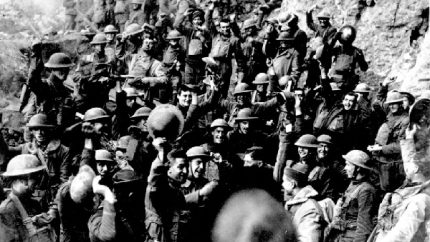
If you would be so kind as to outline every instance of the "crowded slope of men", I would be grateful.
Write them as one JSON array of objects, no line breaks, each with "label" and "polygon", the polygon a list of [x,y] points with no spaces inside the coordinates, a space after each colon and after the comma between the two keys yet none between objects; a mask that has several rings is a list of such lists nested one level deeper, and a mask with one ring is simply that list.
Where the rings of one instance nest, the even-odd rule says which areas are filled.
[{"label": "crowded slope of men", "polygon": [[0,209],[0,242],[44,241],[79,242],[113,241],[182,242],[244,242],[263,241],[336,242],[429,241],[430,197],[429,133],[430,95],[417,96],[391,87],[392,79],[370,85],[360,78],[369,67],[362,50],[353,44],[357,34],[354,25],[331,26],[331,13],[316,6],[309,9],[304,20],[312,36],[299,28],[299,15],[292,13],[270,17],[273,10],[280,7],[281,1],[263,0],[246,12],[238,0],[211,0],[207,1],[181,0],[174,4],[165,0],[97,0],[87,14],[78,11],[76,0],[64,0],[66,29],[82,36],[76,53],[56,52],[44,60],[43,42],[35,42],[32,46],[23,112],[27,122],[23,143],[11,146],[2,139],[1,153],[8,158],[1,170]]}]

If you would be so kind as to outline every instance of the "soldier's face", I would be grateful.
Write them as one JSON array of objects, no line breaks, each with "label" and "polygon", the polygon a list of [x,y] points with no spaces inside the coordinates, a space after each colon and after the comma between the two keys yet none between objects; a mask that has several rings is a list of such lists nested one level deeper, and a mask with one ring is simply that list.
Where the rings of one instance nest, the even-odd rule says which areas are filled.
[{"label": "soldier's face", "polygon": [[239,106],[243,106],[249,103],[250,98],[249,96],[245,94],[246,95],[242,94],[238,94],[240,95],[236,95],[236,101],[237,101]]},{"label": "soldier's face", "polygon": [[192,99],[192,95],[190,91],[181,91],[177,96],[179,105],[183,107],[187,107],[190,106]]},{"label": "soldier's face", "polygon": [[257,85],[256,88],[257,91],[261,93],[265,91],[265,85]]},{"label": "soldier's face", "polygon": [[107,38],[108,42],[112,42],[115,38],[115,34],[111,33],[107,33],[106,36],[106,40]]},{"label": "soldier's face", "polygon": [[137,10],[140,9],[141,4],[139,4],[133,3],[132,6],[133,10]]},{"label": "soldier's face", "polygon": [[95,44],[97,45],[93,45],[93,49],[96,54],[102,53],[102,52],[104,49],[104,45]]},{"label": "soldier's face", "polygon": [[193,18],[192,22],[194,27],[200,27],[203,23],[203,21],[201,17],[197,17]]},{"label": "soldier's face", "polygon": [[192,174],[192,175],[195,179],[199,179],[203,177],[205,172],[205,165],[204,161],[200,158],[195,158],[191,160],[190,166]]},{"label": "soldier's face", "polygon": [[298,147],[298,153],[300,158],[305,158],[311,154],[309,153],[311,153],[309,148],[303,147]]},{"label": "soldier's face", "polygon": [[327,27],[329,23],[329,20],[327,19],[319,19],[319,23],[321,27]]},{"label": "soldier's face", "polygon": [[97,165],[97,170],[98,174],[102,176],[103,177],[108,175],[111,174],[115,166],[115,163],[108,161],[97,161],[96,167]]},{"label": "soldier's face", "polygon": [[137,125],[143,132],[147,132],[148,131],[147,124],[147,120],[146,118],[142,118],[138,123]]},{"label": "soldier's face", "polygon": [[188,173],[188,165],[187,161],[183,158],[175,158],[175,161],[173,165],[169,168],[168,172],[168,176],[175,181],[182,183],[186,181]]},{"label": "soldier's face", "polygon": [[350,179],[354,178],[355,166],[351,163],[347,161],[346,160],[346,164],[344,168],[344,169],[346,173],[348,178]]},{"label": "soldier's face", "polygon": [[155,42],[151,39],[148,38],[144,39],[142,48],[143,48],[144,51],[151,51],[153,47],[154,43]]},{"label": "soldier's face", "polygon": [[48,141],[49,140],[50,132],[48,129],[40,128],[34,128],[30,130],[33,136],[38,143],[44,143]]},{"label": "soldier's face", "polygon": [[225,128],[221,127],[217,127],[212,131],[213,141],[216,144],[221,144],[225,142],[227,138],[227,132]]},{"label": "soldier's face", "polygon": [[393,104],[389,104],[389,108],[391,113],[395,114],[399,112],[400,110],[400,103],[391,103]]},{"label": "soldier's face", "polygon": [[411,103],[410,103],[408,98],[407,97],[403,97],[403,100],[402,105],[405,110],[407,110],[411,105]]},{"label": "soldier's face", "polygon": [[11,185],[14,195],[27,197],[31,195],[35,189],[37,184],[38,178],[36,174],[30,174],[32,175],[24,176],[13,181]]},{"label": "soldier's face", "polygon": [[262,161],[258,160],[255,160],[252,156],[251,154],[246,154],[244,157],[244,167],[254,167],[258,166],[257,167],[262,165]]},{"label": "soldier's face", "polygon": [[94,132],[99,135],[100,135],[106,132],[107,130],[107,124],[102,122],[95,122],[94,124],[93,122]]},{"label": "soldier's face", "polygon": [[221,22],[220,25],[220,33],[224,36],[229,36],[230,34],[230,25],[229,23]]},{"label": "soldier's face", "polygon": [[250,122],[248,121],[243,121],[239,122],[239,131],[243,134],[248,134],[250,127]]},{"label": "soldier's face", "polygon": [[53,69],[52,72],[55,77],[61,81],[65,81],[66,80],[70,70],[69,68],[55,68],[57,69]]},{"label": "soldier's face", "polygon": [[329,145],[325,143],[320,143],[317,149],[317,155],[319,159],[327,157],[330,149]]},{"label": "soldier's face", "polygon": [[345,96],[342,103],[344,107],[345,110],[351,110],[354,106],[356,102],[356,97],[352,95],[345,95]]}]

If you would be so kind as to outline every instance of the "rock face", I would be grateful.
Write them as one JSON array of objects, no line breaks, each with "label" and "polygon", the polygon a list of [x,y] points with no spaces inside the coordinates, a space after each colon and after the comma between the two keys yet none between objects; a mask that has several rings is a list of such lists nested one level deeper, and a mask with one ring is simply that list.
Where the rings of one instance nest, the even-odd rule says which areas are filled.
[{"label": "rock face", "polygon": [[357,28],[358,33],[355,45],[363,50],[370,67],[368,71],[360,79],[375,86],[387,77],[397,79],[391,88],[397,88],[419,94],[423,86],[429,89],[430,81],[426,81],[430,76],[430,37],[425,35],[428,29],[429,13],[429,0],[370,0],[366,1],[360,0],[283,0],[282,12],[293,12],[299,15],[302,29],[312,36],[312,31],[307,28],[305,22],[305,13],[312,5],[317,4],[317,8],[314,12],[314,17],[323,9],[327,9],[332,15],[332,24],[339,29],[342,25],[351,24]]}]

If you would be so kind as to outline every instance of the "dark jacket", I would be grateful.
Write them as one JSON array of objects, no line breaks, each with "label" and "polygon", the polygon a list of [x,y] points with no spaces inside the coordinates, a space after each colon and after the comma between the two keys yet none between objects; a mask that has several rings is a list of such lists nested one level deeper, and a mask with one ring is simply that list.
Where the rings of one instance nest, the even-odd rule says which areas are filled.
[{"label": "dark jacket", "polygon": [[281,86],[278,81],[284,76],[288,76],[292,82],[294,87],[298,82],[300,75],[300,66],[299,53],[294,48],[290,48],[282,52],[278,52],[272,63],[273,67],[272,67],[274,72],[275,78],[271,78],[268,88],[268,92],[277,92],[285,88],[285,86]]}]

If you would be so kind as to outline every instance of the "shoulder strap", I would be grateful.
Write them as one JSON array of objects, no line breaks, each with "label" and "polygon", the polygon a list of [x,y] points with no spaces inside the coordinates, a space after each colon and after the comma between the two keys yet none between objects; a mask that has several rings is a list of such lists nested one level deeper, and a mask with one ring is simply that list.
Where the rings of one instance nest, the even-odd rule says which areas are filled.
[{"label": "shoulder strap", "polygon": [[352,193],[348,196],[346,198],[342,206],[342,207],[346,207],[350,205],[349,204],[353,198],[355,198],[361,190],[365,185],[365,182],[362,182],[361,184],[356,187]]},{"label": "shoulder strap", "polygon": [[16,196],[12,193],[10,193],[9,196],[10,199],[14,204],[18,210],[21,216],[23,221],[27,219],[29,217],[28,214],[24,208],[18,197]]}]

